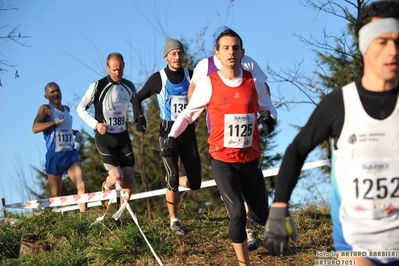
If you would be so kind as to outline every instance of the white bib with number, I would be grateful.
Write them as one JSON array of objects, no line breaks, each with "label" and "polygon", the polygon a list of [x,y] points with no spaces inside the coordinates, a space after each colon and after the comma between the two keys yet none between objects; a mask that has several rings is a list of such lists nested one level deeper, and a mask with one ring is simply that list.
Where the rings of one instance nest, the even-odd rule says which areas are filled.
[{"label": "white bib with number", "polygon": [[382,120],[374,119],[367,114],[362,104],[354,82],[342,88],[345,111],[345,118],[342,130],[336,145],[337,149],[333,151],[333,165],[332,174],[333,194],[332,215],[334,223],[334,237],[339,240],[342,236],[346,243],[356,250],[399,250],[399,120],[399,107],[398,102],[391,115]]},{"label": "white bib with number", "polygon": [[62,128],[58,126],[57,125],[55,132],[55,141],[56,147],[55,151],[57,152],[62,151],[71,150],[74,144],[74,136],[72,130],[72,128]]},{"label": "white bib with number", "polygon": [[255,114],[224,114],[224,147],[233,148],[246,148],[252,146],[253,137],[253,133],[255,125]]},{"label": "white bib with number", "polygon": [[171,117],[172,121],[174,121],[176,120],[178,115],[185,109],[188,103],[188,99],[186,95],[182,96],[171,96]]},{"label": "white bib with number", "polygon": [[53,143],[54,151],[56,152],[72,150],[75,144],[74,137],[72,129],[72,122],[73,118],[72,117],[67,110],[64,105],[64,111],[59,110],[56,108],[50,105],[52,110],[52,114],[51,119],[59,118],[63,118],[64,122],[54,127],[54,131],[51,140]]},{"label": "white bib with number", "polygon": [[346,167],[339,165],[340,162],[337,163],[337,168],[347,168],[346,174],[342,173],[342,178],[336,178],[343,185],[339,185],[342,198],[342,211],[359,219],[377,219],[387,217],[393,212],[399,209],[399,158],[387,159],[377,158],[373,160],[351,160]]},{"label": "white bib with number", "polygon": [[127,89],[120,85],[113,85],[104,101],[103,106],[103,115],[108,127],[107,130],[108,133],[118,133],[122,132],[126,130],[127,113],[131,98],[131,94]]}]

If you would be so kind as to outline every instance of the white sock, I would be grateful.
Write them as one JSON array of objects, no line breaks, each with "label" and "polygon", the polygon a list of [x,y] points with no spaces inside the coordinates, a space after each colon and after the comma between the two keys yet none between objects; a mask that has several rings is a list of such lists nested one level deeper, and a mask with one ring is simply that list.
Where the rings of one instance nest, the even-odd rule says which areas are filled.
[{"label": "white sock", "polygon": [[174,225],[172,224],[177,221],[180,222],[180,220],[177,216],[176,218],[170,218],[170,225]]}]

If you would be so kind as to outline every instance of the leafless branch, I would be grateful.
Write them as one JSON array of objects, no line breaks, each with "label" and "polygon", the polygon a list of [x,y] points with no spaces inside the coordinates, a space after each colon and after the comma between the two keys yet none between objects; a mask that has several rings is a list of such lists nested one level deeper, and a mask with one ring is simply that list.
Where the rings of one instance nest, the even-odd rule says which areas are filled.
[{"label": "leafless branch", "polygon": [[[11,41],[12,41],[22,46],[30,47],[26,44],[25,40],[24,43],[22,40],[29,38],[31,38],[31,36],[29,36],[21,35],[21,34],[18,28],[20,27],[20,25],[16,27],[12,27],[10,31],[5,35],[0,35],[0,40]],[[4,25],[0,30],[5,28],[10,25]]]},{"label": "leafless branch", "polygon": [[[19,30],[20,25],[13,27],[12,26],[10,30],[7,29],[11,26],[9,24],[1,26],[0,27],[0,40],[5,41],[11,41],[21,46],[28,47],[30,47],[29,46],[25,40],[26,39],[30,38],[30,36],[22,35],[20,31]],[[18,79],[19,75],[17,68],[16,70],[16,65],[8,63],[8,61],[4,59],[0,59],[0,73],[2,73],[6,72],[10,68],[14,70],[14,77]],[[1,0],[0,3],[0,12],[18,10],[12,6],[4,6],[3,2]],[[2,31],[8,32],[5,35],[1,34]],[[4,57],[2,53],[0,51],[0,57]],[[2,86],[1,79],[0,80],[0,86]]]},{"label": "leafless branch", "polygon": [[302,93],[304,97],[300,99],[288,98],[287,99],[287,95],[292,95],[286,91],[282,91],[278,90],[277,95],[276,107],[283,107],[288,110],[291,109],[290,105],[304,104],[308,104],[317,105],[319,101],[316,101],[317,95],[324,94],[326,93],[324,88],[320,87],[317,81],[317,74],[310,75],[306,74],[301,68],[303,61],[298,63],[294,63],[293,68],[283,69],[276,71],[268,65],[267,68],[267,72],[273,77],[271,82],[280,83],[284,88],[284,83],[288,83],[292,88],[292,86],[298,90]]}]

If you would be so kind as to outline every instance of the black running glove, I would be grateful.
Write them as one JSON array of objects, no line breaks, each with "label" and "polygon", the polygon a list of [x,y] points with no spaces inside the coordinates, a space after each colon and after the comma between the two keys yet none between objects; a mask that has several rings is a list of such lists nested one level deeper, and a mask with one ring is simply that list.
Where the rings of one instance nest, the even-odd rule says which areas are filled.
[{"label": "black running glove", "polygon": [[263,116],[259,117],[258,120],[258,124],[260,124],[262,125],[262,129],[261,134],[262,137],[267,135],[274,131],[275,126],[277,122],[275,118],[269,113],[269,115],[267,118]]},{"label": "black running glove", "polygon": [[176,143],[176,139],[173,137],[169,137],[167,138],[166,138],[161,148],[161,153],[162,157],[170,157],[172,155],[173,149],[175,149],[177,147]]},{"label": "black running glove", "polygon": [[295,224],[290,216],[287,208],[275,207],[271,207],[268,219],[266,225],[264,239],[264,243],[266,248],[275,255],[286,255],[288,251],[288,247],[289,239],[290,237],[295,243],[297,240],[297,234]]},{"label": "black running glove", "polygon": [[145,132],[146,128],[146,120],[144,116],[141,116],[137,119],[136,126],[137,131],[144,132]]}]

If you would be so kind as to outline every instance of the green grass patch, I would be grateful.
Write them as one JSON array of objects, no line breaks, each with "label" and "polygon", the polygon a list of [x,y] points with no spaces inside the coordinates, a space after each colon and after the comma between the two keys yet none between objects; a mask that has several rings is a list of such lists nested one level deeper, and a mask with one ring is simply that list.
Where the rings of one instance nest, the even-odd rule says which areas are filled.
[{"label": "green grass patch", "polygon": [[[108,214],[102,222],[91,225],[104,211],[100,208],[95,208],[85,215],[78,213],[68,213],[64,214],[48,211],[39,211],[32,214],[15,216],[18,222],[15,226],[6,225],[0,226],[0,262],[4,265],[97,265],[158,265],[158,264],[135,222],[126,210],[120,220],[116,221],[111,217],[112,213]],[[141,228],[150,244],[165,265],[236,265],[236,260],[233,248],[228,236],[228,223],[225,209],[220,209],[215,211],[205,210],[200,214],[194,213],[186,213],[183,208],[180,214],[183,226],[186,232],[184,237],[174,235],[169,228],[169,217],[153,217],[149,219],[143,214],[136,214]],[[316,251],[328,251],[333,250],[331,236],[332,226],[328,207],[311,206],[291,213],[296,224],[299,238],[298,243],[291,243],[291,253],[285,257],[274,257],[263,247],[250,252],[251,261],[252,265],[309,265],[314,264]],[[19,257],[21,236],[34,233],[37,238],[35,243],[41,246],[36,255]],[[262,241],[264,227],[257,225],[254,229],[258,238]]]}]

